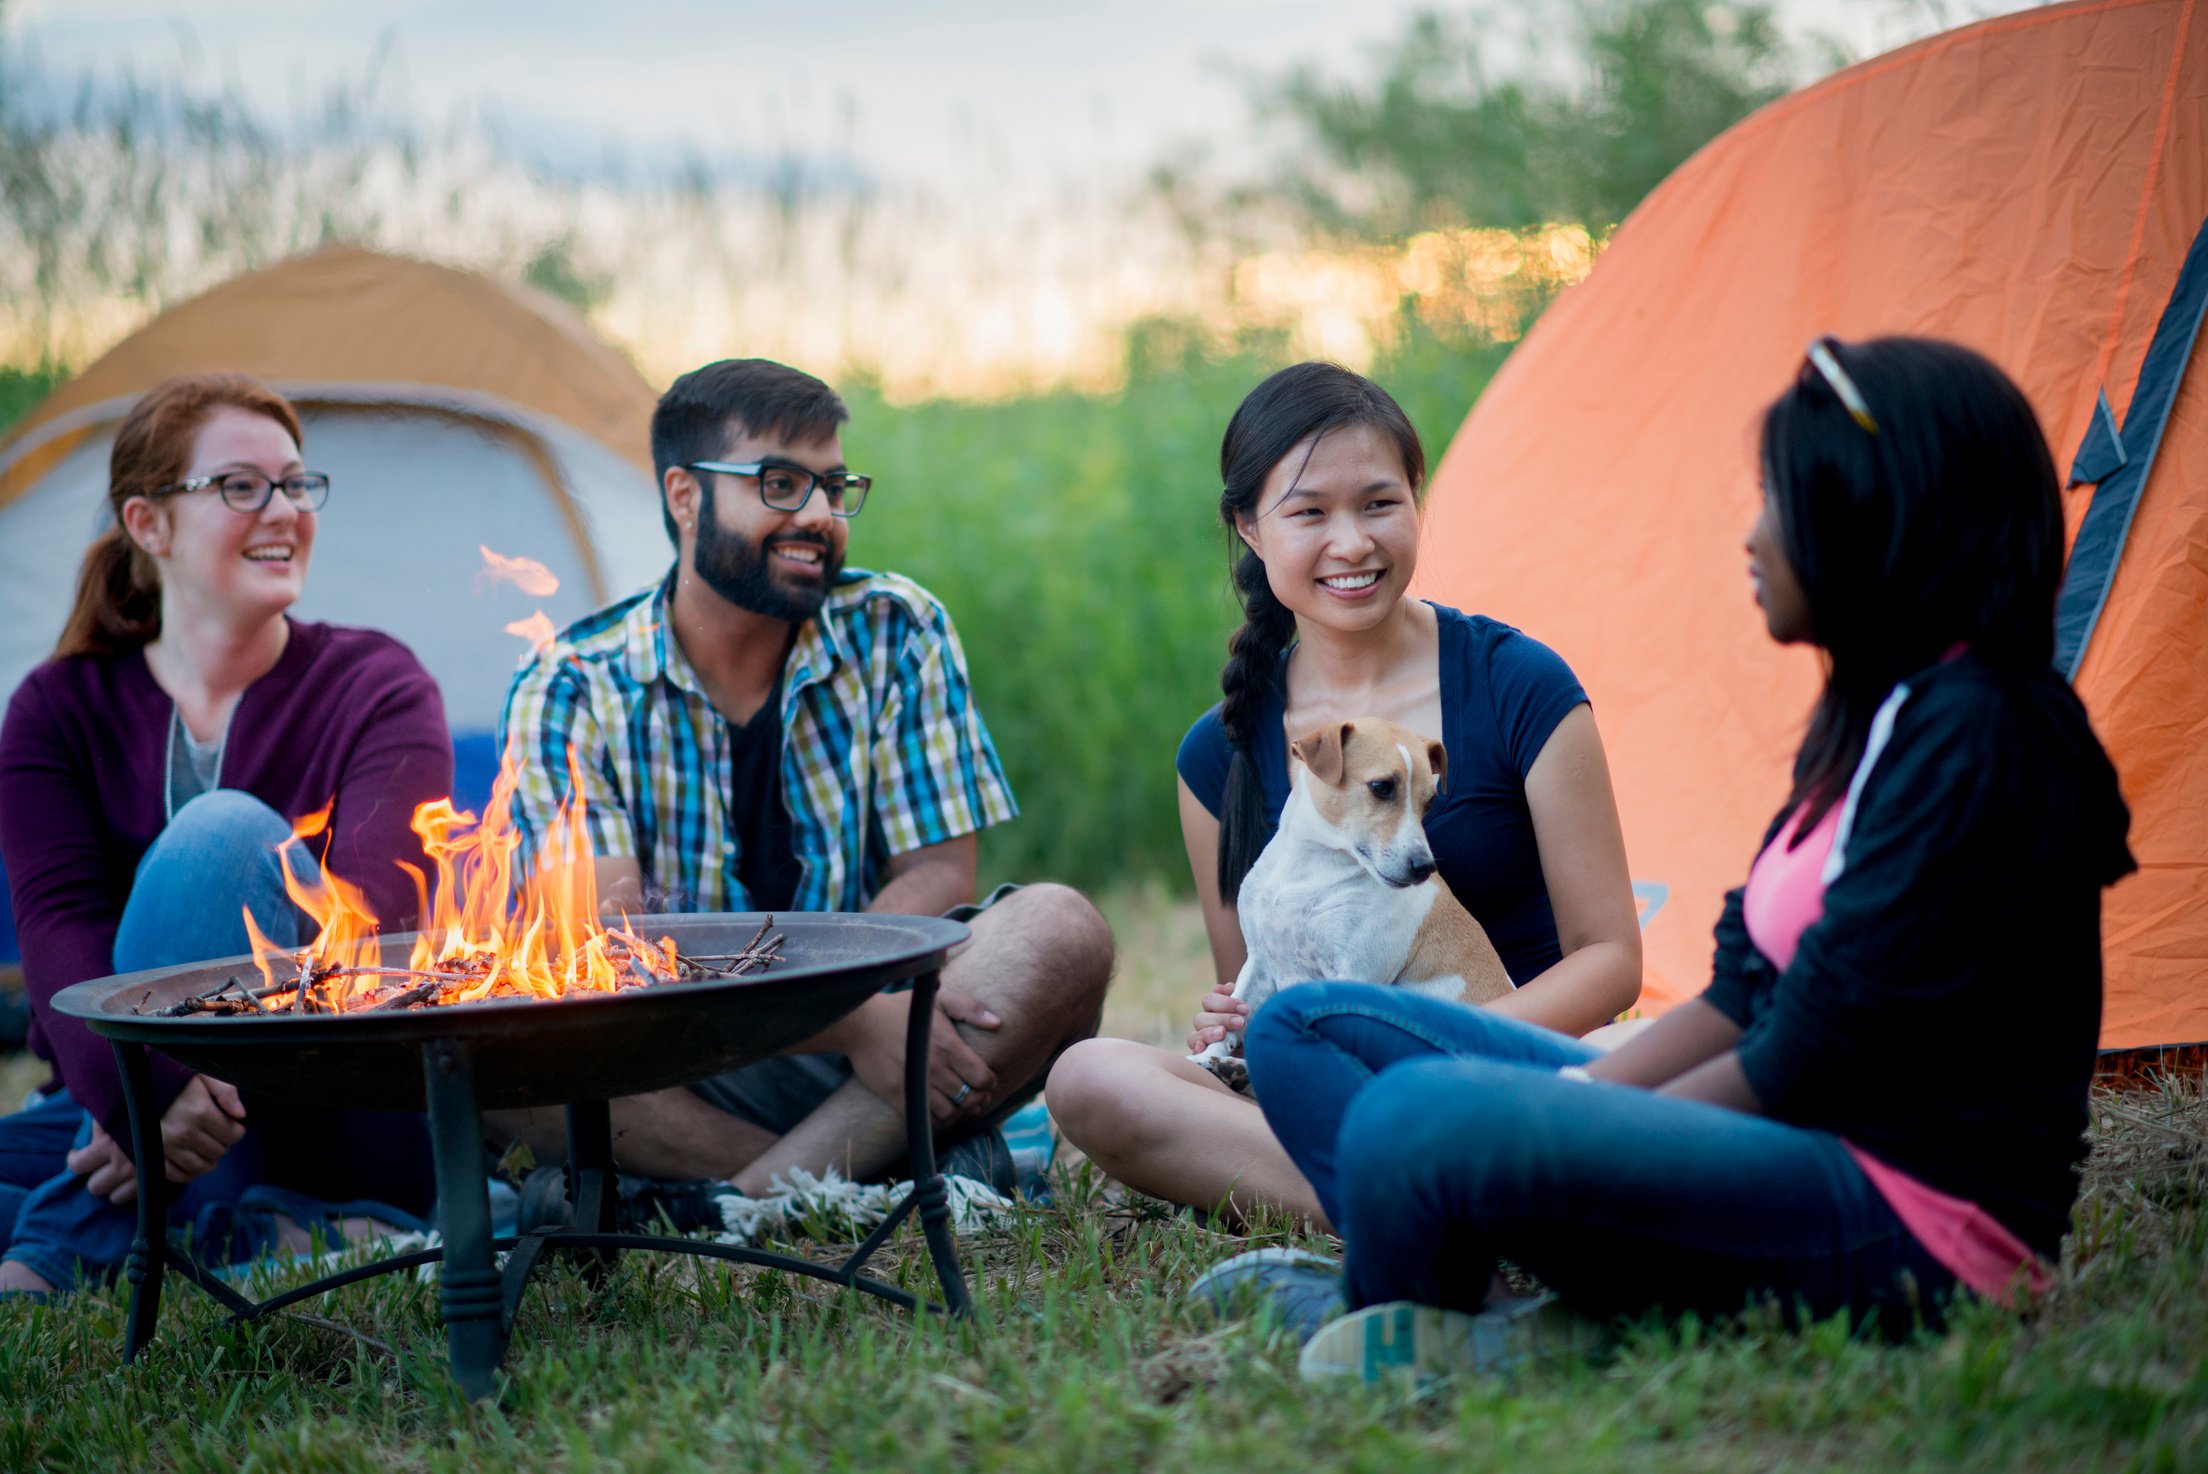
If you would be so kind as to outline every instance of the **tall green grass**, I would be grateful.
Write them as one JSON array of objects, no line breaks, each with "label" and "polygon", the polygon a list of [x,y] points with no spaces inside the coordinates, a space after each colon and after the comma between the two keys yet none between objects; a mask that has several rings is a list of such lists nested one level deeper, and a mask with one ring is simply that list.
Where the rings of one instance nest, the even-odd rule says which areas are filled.
[{"label": "tall green grass", "polygon": [[[868,383],[846,386],[854,416],[845,440],[850,460],[878,477],[878,490],[853,530],[852,563],[910,574],[946,601],[960,629],[981,706],[1024,812],[983,838],[986,880],[1054,878],[1085,886],[1186,875],[1175,806],[1173,754],[1189,723],[1215,700],[1226,638],[1240,620],[1228,580],[1228,544],[1217,517],[1219,439],[1239,399],[1291,355],[1261,346],[1221,359],[1187,347],[1187,336],[1158,325],[1130,336],[1128,385],[1113,395],[1061,392],[990,403],[947,400],[891,405]],[[1439,337],[1414,323],[1373,374],[1399,397],[1436,458],[1504,355],[1501,347]],[[46,368],[0,369],[0,431],[28,410],[65,375]]]},{"label": "tall green grass", "polygon": [[[1175,804],[1174,750],[1190,722],[1216,700],[1226,638],[1240,621],[1228,579],[1228,541],[1217,517],[1219,440],[1239,399],[1289,357],[1258,350],[1223,359],[1170,350],[1171,333],[1136,334],[1126,389],[1108,396],[1059,393],[989,404],[942,401],[895,407],[860,386],[845,440],[850,462],[878,477],[877,493],[853,529],[852,562],[912,575],[945,601],[960,629],[979,701],[1022,805],[1022,818],[984,836],[984,869],[990,879],[1052,877],[1083,885],[1186,873]],[[1398,396],[1437,459],[1505,351],[1412,330],[1372,374]]]}]

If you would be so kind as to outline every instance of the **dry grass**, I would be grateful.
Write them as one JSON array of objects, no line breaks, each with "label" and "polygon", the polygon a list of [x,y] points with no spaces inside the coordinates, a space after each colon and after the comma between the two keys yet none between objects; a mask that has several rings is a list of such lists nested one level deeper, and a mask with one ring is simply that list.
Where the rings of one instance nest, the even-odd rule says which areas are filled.
[{"label": "dry grass", "polygon": [[[2094,1148],[2057,1285],[2025,1315],[1967,1304],[1944,1336],[1893,1346],[1856,1338],[1838,1321],[1788,1331],[1775,1317],[1638,1329],[1608,1358],[1404,1395],[1301,1386],[1283,1339],[1251,1323],[1205,1324],[1182,1293],[1196,1272],[1246,1245],[1063,1162],[1053,1173],[1057,1202],[964,1240],[983,1308],[971,1325],[919,1324],[781,1275],[626,1257],[599,1292],[560,1272],[525,1297],[506,1395],[498,1407],[467,1407],[447,1380],[433,1292],[405,1275],[335,1293],[305,1316],[235,1330],[179,1286],[144,1364],[117,1366],[123,1293],[86,1293],[40,1313],[0,1312],[0,1468],[423,1470],[818,1468],[1213,1470],[1257,1466],[1433,1471],[1711,1469],[2193,1470],[2208,1446],[2208,1071],[2191,1066],[2105,1084],[2092,1098]],[[1105,896],[1123,959],[1108,1028],[1169,1043],[1210,972],[1194,908],[1155,891]],[[907,1234],[879,1262],[890,1280],[924,1288],[926,1263]],[[21,1061],[0,1061],[0,1089],[28,1077]]]},{"label": "dry grass", "polygon": [[1198,905],[1187,894],[1185,877],[1174,890],[1154,881],[1100,892],[1096,902],[1114,931],[1118,963],[1106,1005],[1103,1034],[1177,1048],[1186,1035],[1192,1015],[1214,979],[1213,964]]}]

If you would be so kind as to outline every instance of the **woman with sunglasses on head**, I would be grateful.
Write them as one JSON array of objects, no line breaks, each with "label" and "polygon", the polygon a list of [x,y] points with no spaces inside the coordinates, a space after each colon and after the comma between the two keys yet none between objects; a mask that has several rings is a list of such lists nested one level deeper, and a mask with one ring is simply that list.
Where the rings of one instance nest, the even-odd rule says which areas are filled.
[{"label": "woman with sunglasses on head", "polygon": [[[0,1291],[38,1295],[109,1277],[129,1253],[139,1190],[118,1072],[106,1042],[48,1007],[56,991],[91,977],[249,952],[244,912],[280,947],[309,940],[312,928],[288,896],[278,848],[299,818],[329,807],[323,863],[362,889],[386,930],[403,929],[418,905],[413,880],[394,862],[424,860],[408,822],[417,803],[449,793],[452,754],[437,686],[405,647],[376,632],[294,621],[329,481],[301,464],[299,418],[286,400],[242,375],[205,375],[166,382],[135,405],[115,435],[108,498],[114,521],[89,548],[57,653],[15,690],[0,728],[0,859],[9,878],[33,1011],[32,1045],[54,1076],[30,1107],[0,1123]],[[153,1057],[172,1223],[194,1226],[203,1255],[248,1252],[354,1221],[417,1222],[431,1195],[425,1133],[416,1116],[259,1107],[227,1084]],[[311,886],[320,870],[294,847],[293,875]]]},{"label": "woman with sunglasses on head", "polygon": [[[1516,988],[1484,1009],[1437,1002],[1443,1041],[1487,1010],[1567,1042],[1613,1019],[1637,998],[1642,955],[1623,842],[1600,740],[1586,694],[1559,656],[1515,628],[1408,596],[1417,561],[1425,456],[1413,425],[1380,385],[1331,363],[1309,362],[1278,371],[1246,396],[1222,438],[1220,514],[1239,556],[1233,578],[1246,615],[1221,678],[1225,700],[1197,720],[1178,751],[1182,825],[1217,973],[1186,1043],[1198,1052],[1250,1018],[1230,991],[1246,955],[1235,903],[1240,884],[1277,825],[1290,789],[1288,742],[1323,725],[1372,715],[1444,743],[1448,781],[1423,820],[1441,880],[1486,930]],[[1052,1070],[1046,1098],[1065,1135],[1118,1180],[1155,1196],[1234,1219],[1271,1208],[1323,1226],[1331,1215],[1253,1104],[1177,1051],[1100,1038],[1072,1046]]]},{"label": "woman with sunglasses on head", "polygon": [[1658,1310],[1723,1316],[1768,1299],[1793,1316],[1846,1314],[1892,1333],[1938,1323],[1960,1288],[2001,1301],[2046,1281],[2077,1189],[2101,1001],[2100,892],[2132,868],[2118,781],[2075,696],[2051,665],[2064,532],[2052,459],[2028,401],[1992,363],[1952,343],[1896,337],[1849,346],[1822,339],[1761,423],[1763,509],[1746,542],[1757,599],[1773,640],[1817,646],[1827,673],[1785,800],[1718,924],[1712,985],[1610,1054],[1492,1017],[1477,1057],[1442,1057],[1414,1035],[1369,1028],[1370,990],[1336,985],[1290,990],[1253,1020],[1248,1058],[1266,1113],[1346,1241],[1346,1271],[1245,1264],[1239,1276],[1316,1323],[1331,1302],[1353,1312],[1319,1329],[1303,1353],[1306,1376],[1479,1367],[1542,1345],[1543,1301],[1490,1300],[1496,1260],[1505,1257],[1543,1279],[1564,1308],[1601,1319]]}]

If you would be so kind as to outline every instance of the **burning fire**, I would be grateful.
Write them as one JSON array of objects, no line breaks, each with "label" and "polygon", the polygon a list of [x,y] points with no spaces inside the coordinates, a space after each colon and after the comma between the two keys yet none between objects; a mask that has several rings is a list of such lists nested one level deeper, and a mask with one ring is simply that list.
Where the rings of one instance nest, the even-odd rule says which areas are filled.
[{"label": "burning fire", "polygon": [[[408,864],[420,898],[421,927],[405,968],[386,967],[377,934],[378,921],[359,890],[324,867],[318,884],[302,883],[286,862],[286,887],[293,901],[320,926],[314,941],[293,954],[269,942],[245,913],[265,996],[295,992],[315,1012],[417,1003],[461,1003],[496,997],[558,998],[576,990],[606,992],[693,977],[670,937],[649,944],[625,924],[612,928],[601,922],[579,773],[550,827],[536,868],[516,886],[516,862],[521,837],[509,819],[514,770],[504,763],[491,802],[481,820],[441,798],[418,806],[411,823],[435,872],[435,887],[420,870]],[[299,820],[283,851],[326,832],[330,806]],[[296,962],[297,976],[278,980],[275,960]]]},{"label": "burning fire", "polygon": [[506,556],[478,544],[485,566],[478,576],[478,584],[488,581],[509,581],[524,593],[536,597],[547,597],[557,592],[560,581],[543,562],[523,556]]},{"label": "burning fire", "polygon": [[508,623],[504,627],[505,632],[528,641],[533,649],[539,648],[552,640],[556,632],[551,620],[540,609],[525,618]]},{"label": "burning fire", "polygon": [[[541,599],[558,592],[560,581],[545,564],[530,557],[503,555],[479,543],[484,565],[475,578],[478,592],[488,583],[509,582],[524,593]],[[549,642],[555,634],[555,626],[540,608],[527,617],[509,622],[504,626],[505,632],[523,639],[535,650]]]}]

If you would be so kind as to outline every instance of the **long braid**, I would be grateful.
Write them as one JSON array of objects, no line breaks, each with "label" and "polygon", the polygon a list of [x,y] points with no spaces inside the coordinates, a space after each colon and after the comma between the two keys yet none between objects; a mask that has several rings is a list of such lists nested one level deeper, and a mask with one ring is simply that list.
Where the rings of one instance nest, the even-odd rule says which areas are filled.
[{"label": "long braid", "polygon": [[1310,361],[1279,370],[1251,391],[1233,415],[1222,440],[1220,514],[1238,554],[1232,578],[1245,620],[1229,642],[1229,657],[1222,671],[1220,717],[1233,751],[1219,815],[1218,878],[1221,899],[1233,905],[1242,881],[1263,849],[1269,824],[1263,781],[1254,756],[1260,714],[1276,695],[1284,696],[1280,660],[1296,634],[1295,615],[1274,595],[1263,560],[1242,541],[1241,529],[1263,514],[1260,505],[1269,476],[1299,446],[1301,460],[1288,478],[1291,486],[1326,433],[1350,425],[1373,425],[1396,444],[1408,483],[1415,489],[1424,482],[1424,453],[1409,419],[1380,386],[1336,364]]},{"label": "long braid", "polygon": [[1217,881],[1222,899],[1231,905],[1238,895],[1240,884],[1263,848],[1267,820],[1262,780],[1254,755],[1258,724],[1269,699],[1280,692],[1280,660],[1295,631],[1294,615],[1272,592],[1263,561],[1246,550],[1234,566],[1233,583],[1243,606],[1245,622],[1228,641],[1229,657],[1221,673],[1222,702],[1219,712],[1233,750],[1222,802]]}]

